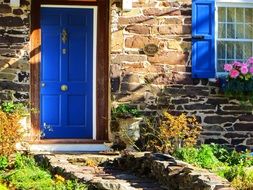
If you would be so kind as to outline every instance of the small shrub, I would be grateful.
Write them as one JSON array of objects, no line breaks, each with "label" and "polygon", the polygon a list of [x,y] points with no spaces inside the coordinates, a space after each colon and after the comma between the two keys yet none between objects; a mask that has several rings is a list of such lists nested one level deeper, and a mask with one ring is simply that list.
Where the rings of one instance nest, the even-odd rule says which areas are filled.
[{"label": "small shrub", "polygon": [[27,110],[25,106],[23,104],[19,103],[15,103],[12,101],[6,101],[1,104],[0,109],[0,119],[1,123],[0,128],[0,155],[9,156],[16,151],[15,147],[17,143],[21,141],[23,134],[21,133],[23,133],[21,129],[20,120],[23,115],[27,114]]},{"label": "small shrub", "polygon": [[16,169],[20,169],[28,167],[32,168],[32,167],[36,166],[36,162],[35,161],[32,157],[23,155],[23,154],[18,153],[15,155],[14,166]]},{"label": "small shrub", "polygon": [[251,156],[250,156],[249,152],[238,152],[234,150],[230,150],[224,146],[223,145],[211,144],[212,145],[208,145],[212,148],[213,153],[219,161],[227,163],[229,166],[238,165],[249,166],[253,166],[253,157]]},{"label": "small shrub", "polygon": [[[64,185],[64,188],[60,189],[63,190],[88,190],[88,186],[85,184],[78,183],[76,180],[67,180]],[[58,189],[60,188],[55,188]]]},{"label": "small shrub", "polygon": [[179,159],[180,159],[189,163],[202,167],[202,168],[211,169],[213,168],[221,165],[221,162],[217,159],[213,153],[212,148],[208,145],[203,145],[198,149],[192,147],[186,148],[188,147],[184,148],[177,149],[173,155]]},{"label": "small shrub", "polygon": [[47,189],[51,190],[87,190],[87,185],[85,184],[81,184],[74,180],[67,180],[63,177],[59,175],[55,175],[54,178],[52,177],[48,171],[39,167],[36,163],[34,159],[34,158],[20,154],[17,154],[15,158],[12,170],[8,170],[4,172],[2,172],[0,176],[2,181],[6,182],[10,188],[11,189],[15,188],[13,189],[31,190],[29,189],[38,190],[43,190]]},{"label": "small shrub", "polygon": [[236,178],[239,178],[241,176],[245,176],[244,166],[240,165],[229,166],[226,165],[220,168],[217,168],[217,169],[216,173],[220,176],[225,178],[229,181],[231,182],[232,181]]},{"label": "small shrub", "polygon": [[145,125],[143,131],[144,143],[145,149],[149,150],[154,151],[169,153],[173,153],[177,149],[181,147],[191,147],[195,145],[202,129],[200,125],[197,121],[195,116],[187,116],[184,114],[177,116],[172,115],[167,112],[163,112],[163,114],[159,117],[159,121],[155,120],[146,120],[146,127]]},{"label": "small shrub", "polygon": [[243,176],[238,176],[236,177],[232,180],[231,185],[237,190],[252,190],[253,188],[253,170],[248,170],[250,171],[246,171]]},{"label": "small shrub", "polygon": [[212,151],[215,156],[219,161],[223,162],[227,162],[228,158],[229,160],[230,154],[231,151],[230,151],[224,146],[212,143],[213,144],[208,145],[212,148]]},{"label": "small shrub", "polygon": [[53,181],[51,178],[51,176],[48,172],[40,170],[41,169],[32,167],[34,168],[25,167],[27,168],[18,169],[11,172],[5,177],[5,180],[8,180],[12,184],[18,189],[28,190],[29,189],[34,189],[38,190],[43,189],[52,189]]},{"label": "small shrub", "polygon": [[191,147],[187,148],[184,148],[178,149],[172,154],[176,157],[181,160],[183,160],[188,163],[192,164],[196,164],[197,162],[198,153],[198,149]]},{"label": "small shrub", "polygon": [[177,150],[173,155],[178,158],[182,160],[200,167],[208,169],[231,182],[232,186],[237,190],[253,190],[253,157],[247,152],[237,152],[234,150],[230,150],[220,145],[210,144],[212,145],[203,145],[198,148],[182,148]]},{"label": "small shrub", "polygon": [[215,167],[220,163],[218,159],[217,159],[213,153],[212,148],[210,146],[206,145],[202,145],[199,150],[197,158],[198,165],[204,168],[211,169],[214,167]]},{"label": "small shrub", "polygon": [[1,123],[0,128],[0,155],[3,155],[8,156],[15,152],[16,150],[16,143],[21,141],[22,137],[21,127],[19,123],[20,117],[21,116],[16,113],[11,113],[13,114],[6,113],[0,110],[0,119]]}]

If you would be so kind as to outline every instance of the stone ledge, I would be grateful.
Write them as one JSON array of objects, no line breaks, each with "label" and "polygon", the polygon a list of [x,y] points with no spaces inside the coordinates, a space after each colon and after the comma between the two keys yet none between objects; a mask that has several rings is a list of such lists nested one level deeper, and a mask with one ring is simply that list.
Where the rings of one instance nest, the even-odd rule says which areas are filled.
[{"label": "stone ledge", "polygon": [[207,170],[198,168],[193,166],[189,164],[175,159],[169,155],[164,154],[138,153],[139,154],[125,155],[116,159],[117,164],[118,168],[129,170],[140,175],[148,175],[148,177],[155,178],[162,185],[171,190],[183,189],[200,190],[220,190],[225,188],[228,190],[233,190],[228,181],[212,173]]}]

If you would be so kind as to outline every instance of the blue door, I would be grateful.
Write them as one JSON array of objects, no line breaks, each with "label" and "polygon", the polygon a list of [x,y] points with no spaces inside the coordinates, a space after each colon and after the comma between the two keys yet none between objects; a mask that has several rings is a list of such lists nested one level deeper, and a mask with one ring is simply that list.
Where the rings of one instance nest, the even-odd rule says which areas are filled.
[{"label": "blue door", "polygon": [[40,79],[41,81],[40,94],[41,124],[42,138],[49,139],[57,138],[58,139],[92,139],[92,114],[93,110],[92,105],[92,101],[93,55],[93,9],[61,8],[41,8],[41,28],[42,44],[41,51],[42,55]]}]

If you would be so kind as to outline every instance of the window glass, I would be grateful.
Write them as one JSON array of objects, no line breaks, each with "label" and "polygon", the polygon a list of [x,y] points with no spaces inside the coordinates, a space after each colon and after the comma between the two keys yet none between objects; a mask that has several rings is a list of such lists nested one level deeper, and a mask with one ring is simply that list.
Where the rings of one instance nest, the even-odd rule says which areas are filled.
[{"label": "window glass", "polygon": [[236,38],[244,38],[244,30],[245,32],[244,24],[240,23],[238,24],[236,24]]}]

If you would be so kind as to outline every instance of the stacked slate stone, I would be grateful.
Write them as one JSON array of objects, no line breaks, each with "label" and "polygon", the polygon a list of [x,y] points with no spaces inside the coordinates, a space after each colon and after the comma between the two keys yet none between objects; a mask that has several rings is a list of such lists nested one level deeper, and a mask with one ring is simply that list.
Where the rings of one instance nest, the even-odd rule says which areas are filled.
[{"label": "stacked slate stone", "polygon": [[30,9],[30,2],[25,0],[21,0],[21,5],[17,8],[10,6],[9,0],[0,0],[0,101],[13,99],[12,100],[16,101],[27,101],[29,97],[29,63],[28,65],[29,57],[29,33],[30,23],[29,19]]}]

